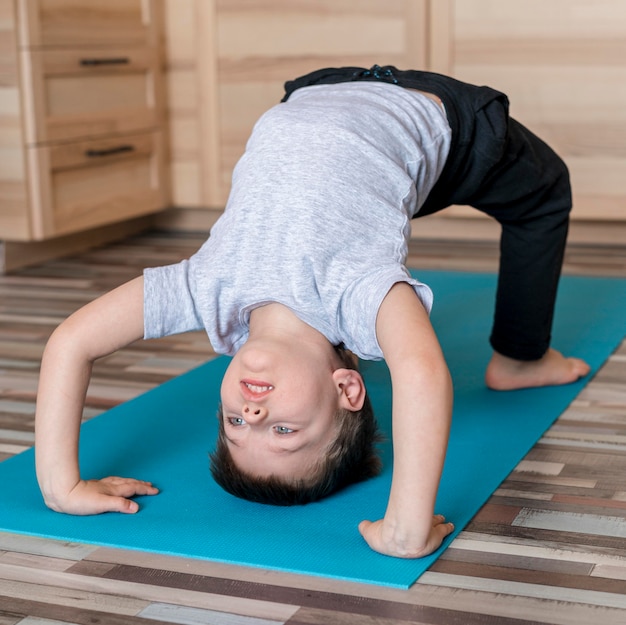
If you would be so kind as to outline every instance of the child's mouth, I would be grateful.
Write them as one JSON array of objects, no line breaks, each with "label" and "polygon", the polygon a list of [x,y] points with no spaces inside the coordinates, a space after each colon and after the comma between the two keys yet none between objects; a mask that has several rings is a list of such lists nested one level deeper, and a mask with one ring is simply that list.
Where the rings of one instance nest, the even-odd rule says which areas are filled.
[{"label": "child's mouth", "polygon": [[265,395],[273,390],[274,386],[268,383],[255,380],[242,380],[241,383],[242,387],[250,394],[258,398]]}]

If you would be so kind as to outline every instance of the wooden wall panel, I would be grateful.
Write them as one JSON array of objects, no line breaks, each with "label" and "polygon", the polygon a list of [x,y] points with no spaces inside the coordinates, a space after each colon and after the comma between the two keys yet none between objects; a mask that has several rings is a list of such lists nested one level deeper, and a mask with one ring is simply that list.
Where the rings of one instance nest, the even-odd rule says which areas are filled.
[{"label": "wooden wall panel", "polygon": [[199,145],[201,134],[198,87],[199,83],[199,74],[197,40],[203,29],[207,30],[209,25],[198,24],[196,17],[197,0],[164,0],[165,24],[165,48],[167,109],[169,124],[170,168],[172,188],[172,204],[179,206],[198,206],[202,204],[200,177],[200,156]]},{"label": "wooden wall panel", "polygon": [[575,198],[574,217],[581,219],[626,219],[626,61],[626,4],[621,0],[526,0],[522,3],[502,2],[491,0],[438,0],[439,7],[433,12],[434,69],[470,82],[488,84],[510,95],[512,114],[552,145],[565,160],[571,171]]},{"label": "wooden wall panel", "polygon": [[[172,163],[173,205],[185,207],[222,208],[227,198],[232,170],[259,115],[280,99],[284,80],[323,66],[389,63],[402,67],[427,68],[481,84],[489,84],[510,94],[513,114],[546,140],[565,158],[572,174],[575,196],[574,216],[580,219],[621,220],[626,218],[626,14],[624,0],[528,0],[522,3],[482,0],[165,0],[167,65]],[[448,212],[474,216],[476,212],[461,208]]]},{"label": "wooden wall panel", "polygon": [[166,16],[166,55],[172,159],[173,204],[186,207],[224,207],[229,191],[232,169],[242,153],[253,124],[263,112],[281,99],[285,80],[318,68],[331,65],[350,65],[395,64],[401,67],[425,67],[427,46],[426,35],[426,0],[165,0]]},{"label": "wooden wall panel", "polygon": [[220,121],[220,192],[215,199],[221,204],[226,200],[232,168],[240,156],[253,125],[259,115],[281,99],[285,80],[325,66],[352,65],[369,67],[374,64],[391,64],[401,67],[426,67],[426,2],[422,0],[296,0],[257,0],[253,3],[242,0],[217,0],[217,32]]}]

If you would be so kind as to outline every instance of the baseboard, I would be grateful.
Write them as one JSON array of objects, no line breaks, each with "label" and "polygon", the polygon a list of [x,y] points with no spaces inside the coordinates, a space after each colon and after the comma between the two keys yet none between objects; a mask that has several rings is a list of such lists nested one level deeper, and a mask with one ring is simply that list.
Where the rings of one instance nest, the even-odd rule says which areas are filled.
[{"label": "baseboard", "polygon": [[[500,226],[492,219],[480,217],[476,218],[446,217],[434,215],[412,221],[412,238],[419,239],[498,241],[500,236]],[[612,245],[626,246],[626,221],[601,221],[571,220],[568,239],[569,244]]]},{"label": "baseboard", "polygon": [[26,242],[18,241],[0,241],[0,274],[4,274],[20,268],[37,264],[53,259],[77,254],[92,248],[116,241],[154,227],[154,215],[149,215],[135,219],[97,228],[90,230],[41,241]]},{"label": "baseboard", "polygon": [[171,207],[155,216],[155,226],[164,230],[199,232],[208,232],[212,227],[222,213],[223,209],[193,207],[195,208]]}]

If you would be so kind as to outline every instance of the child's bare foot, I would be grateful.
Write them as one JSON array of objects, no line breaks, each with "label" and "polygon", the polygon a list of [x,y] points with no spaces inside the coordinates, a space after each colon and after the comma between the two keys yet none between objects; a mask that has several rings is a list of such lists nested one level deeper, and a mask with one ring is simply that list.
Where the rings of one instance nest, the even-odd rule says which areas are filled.
[{"label": "child's bare foot", "polygon": [[494,352],[486,371],[485,380],[488,387],[495,390],[513,390],[525,388],[566,384],[574,382],[589,373],[590,367],[584,361],[577,358],[567,358],[557,351],[550,348],[541,359],[530,361],[521,361],[509,358],[498,353]]}]

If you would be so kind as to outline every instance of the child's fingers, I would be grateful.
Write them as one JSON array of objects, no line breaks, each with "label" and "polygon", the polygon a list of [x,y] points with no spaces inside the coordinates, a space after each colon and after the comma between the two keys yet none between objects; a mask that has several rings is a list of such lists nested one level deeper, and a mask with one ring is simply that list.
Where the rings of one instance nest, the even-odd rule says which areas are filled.
[{"label": "child's fingers", "polygon": [[359,523],[358,528],[361,535],[371,548],[377,551],[381,551],[380,542],[381,544],[380,529],[380,522],[375,523],[368,520],[364,520]]},{"label": "child's fingers", "polygon": [[114,496],[118,496],[126,498],[138,495],[152,495],[156,494],[160,491],[150,482],[130,478],[108,477],[96,482],[103,487],[102,489],[105,494]]},{"label": "child's fingers", "polygon": [[107,512],[116,512],[128,514],[136,513],[139,509],[138,504],[129,498],[140,495],[154,495],[158,493],[158,489],[148,482],[126,478],[110,477],[99,480],[92,480],[80,483],[72,492],[72,496],[63,507],[63,511],[74,514],[85,515],[99,514]]},{"label": "child's fingers", "polygon": [[359,523],[358,528],[361,535],[371,549],[380,553],[384,553],[384,549],[381,542],[379,533],[376,530],[375,523],[368,520],[364,520]]},{"label": "child's fingers", "polygon": [[449,522],[443,522],[438,528],[439,530],[443,532],[443,536],[444,538],[454,531],[455,527],[453,523]]},{"label": "child's fingers", "polygon": [[135,514],[139,509],[138,504],[132,500],[121,497],[106,496],[106,499],[102,498],[99,503],[99,508],[96,513],[97,514],[105,512],[116,512],[126,514]]},{"label": "child's fingers", "polygon": [[436,528],[440,526],[445,531],[444,536],[446,536],[454,530],[454,525],[450,522],[446,522],[444,515],[433,515],[433,522],[432,527]]}]

